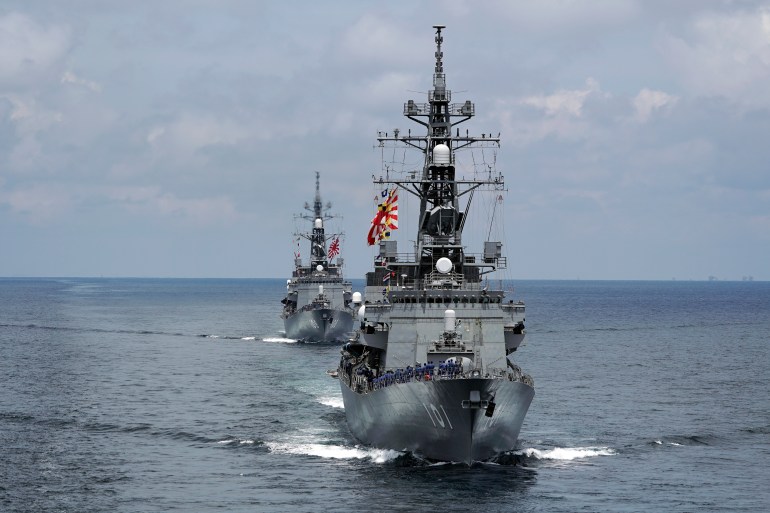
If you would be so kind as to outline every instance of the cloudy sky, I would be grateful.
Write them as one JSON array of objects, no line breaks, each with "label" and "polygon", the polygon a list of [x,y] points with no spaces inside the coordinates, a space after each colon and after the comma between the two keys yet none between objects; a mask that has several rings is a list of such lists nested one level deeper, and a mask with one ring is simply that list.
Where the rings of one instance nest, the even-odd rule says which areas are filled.
[{"label": "cloudy sky", "polygon": [[[372,175],[381,173],[380,151],[374,147],[377,130],[413,128],[401,111],[406,100],[426,101],[434,60],[433,24],[445,24],[445,69],[454,101],[474,100],[477,116],[465,125],[472,133],[501,132],[502,146],[496,158],[509,190],[502,207],[510,277],[524,279],[743,279],[770,280],[770,1],[685,0],[393,1],[289,1],[215,0],[114,1],[4,0],[0,4],[0,276],[286,277],[292,269],[295,216],[314,195],[314,172],[320,171],[323,200],[332,202],[345,234],[343,249],[348,277],[362,278],[375,254],[364,240],[374,209]],[[399,248],[407,250],[408,230]]]}]

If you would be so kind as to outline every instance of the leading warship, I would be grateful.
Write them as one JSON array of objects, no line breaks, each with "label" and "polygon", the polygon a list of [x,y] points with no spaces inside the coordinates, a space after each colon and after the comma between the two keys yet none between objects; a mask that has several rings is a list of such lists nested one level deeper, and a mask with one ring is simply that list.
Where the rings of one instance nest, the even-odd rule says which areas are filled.
[{"label": "leading warship", "polygon": [[330,374],[340,382],[348,426],[355,438],[374,447],[410,451],[430,460],[462,462],[484,461],[515,448],[520,429],[534,395],[534,382],[511,358],[524,339],[525,303],[506,298],[503,285],[492,285],[487,274],[506,267],[501,241],[484,241],[482,254],[468,253],[461,239],[474,191],[490,191],[497,197],[505,189],[502,175],[490,168],[467,179],[457,177],[455,155],[458,150],[471,147],[499,147],[499,137],[484,134],[480,137],[461,135],[455,126],[474,117],[475,109],[473,102],[451,103],[451,92],[446,87],[442,58],[442,26],[434,26],[436,47],[432,89],[427,103],[405,102],[403,114],[426,128],[428,134],[378,133],[380,147],[408,147],[424,153],[422,169],[399,174],[386,169],[385,175],[374,182],[391,188],[379,211],[387,211],[394,190],[408,192],[419,200],[419,218],[413,253],[398,253],[397,240],[390,240],[387,222],[376,216],[369,240],[379,244],[374,270],[366,275],[365,300],[358,312],[359,326],[341,350],[340,366]]},{"label": "leading warship", "polygon": [[282,299],[283,307],[281,314],[284,324],[286,337],[305,342],[337,342],[349,337],[354,327],[354,316],[356,312],[351,282],[345,280],[342,273],[343,259],[338,256],[340,242],[339,235],[326,235],[324,222],[334,217],[328,213],[332,204],[323,205],[320,194],[320,174],[316,171],[316,192],[312,207],[306,203],[304,208],[313,215],[300,214],[296,217],[312,222],[312,230],[308,232],[299,232],[294,235],[308,240],[310,244],[310,253],[308,262],[303,262],[299,250],[295,254],[295,267],[291,277],[287,282],[286,296]]}]

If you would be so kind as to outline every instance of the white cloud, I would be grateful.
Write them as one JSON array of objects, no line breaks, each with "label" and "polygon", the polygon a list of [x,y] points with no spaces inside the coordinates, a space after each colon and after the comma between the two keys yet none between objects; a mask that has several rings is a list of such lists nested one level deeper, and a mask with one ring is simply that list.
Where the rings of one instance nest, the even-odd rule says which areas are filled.
[{"label": "white cloud", "polygon": [[2,96],[8,99],[13,106],[10,116],[10,120],[14,122],[17,127],[17,131],[21,133],[28,133],[37,132],[49,128],[55,124],[61,122],[62,116],[60,112],[52,111],[40,106],[38,102],[32,97],[10,94]]},{"label": "white cloud", "polygon": [[190,219],[198,223],[202,223],[206,224],[218,221],[231,219],[235,217],[235,209],[229,199],[223,196],[202,198],[179,198],[172,194],[163,194],[154,198],[152,204],[161,214],[168,215],[179,216]]},{"label": "white cloud", "polygon": [[0,98],[8,99],[12,107],[7,118],[11,121],[17,139],[10,144],[10,150],[7,154],[8,171],[26,171],[39,165],[44,154],[43,147],[39,139],[39,134],[62,122],[62,116],[61,112],[51,110],[39,104],[34,97],[26,95],[8,94],[4,95],[0,94]]},{"label": "white cloud", "polygon": [[147,135],[146,139],[147,143],[151,144],[151,145],[155,144],[155,141],[162,137],[165,134],[166,130],[163,126],[155,126],[150,129]]},{"label": "white cloud", "polygon": [[248,139],[261,136],[267,138],[267,130],[260,130],[231,118],[222,118],[212,114],[197,114],[183,113],[170,123],[153,126],[147,133],[146,140],[155,150],[164,153],[177,153],[181,155],[190,155],[205,147],[221,145],[233,145]]},{"label": "white cloud", "polygon": [[114,208],[126,211],[136,216],[157,218],[171,218],[198,225],[207,225],[235,219],[238,214],[231,200],[225,196],[181,197],[173,193],[164,191],[158,186],[102,186],[70,185],[63,183],[28,184],[12,190],[0,190],[0,205],[7,205],[14,213],[23,217],[36,224],[42,224],[61,220],[67,215],[73,213],[75,207],[86,207],[90,204],[101,204],[106,201]]},{"label": "white cloud", "polygon": [[592,78],[587,78],[585,89],[561,90],[549,94],[545,93],[499,102],[495,109],[495,114],[499,119],[501,130],[514,144],[529,145],[552,136],[565,140],[583,140],[591,137],[600,127],[589,117],[585,115],[584,110],[587,102],[592,98],[598,101],[607,101],[611,96],[602,91],[598,82]]},{"label": "white cloud", "polygon": [[569,115],[575,117],[581,117],[583,106],[587,98],[594,93],[600,93],[600,88],[598,82],[591,77],[586,80],[586,89],[580,90],[561,90],[555,93],[548,95],[537,95],[527,97],[521,100],[522,104],[538,108],[544,111],[549,116]]},{"label": "white cloud", "polygon": [[649,119],[653,112],[658,111],[666,107],[671,107],[678,101],[678,97],[666,93],[662,91],[651,90],[644,87],[632,101],[635,111],[635,119],[643,124]]},{"label": "white cloud", "polygon": [[660,47],[672,70],[687,91],[695,95],[724,97],[740,105],[766,107],[770,105],[770,8],[764,7],[749,11],[737,11],[724,13],[710,12],[701,14],[690,23],[684,35],[668,35],[661,40]]},{"label": "white cloud", "polygon": [[106,186],[92,189],[88,193],[94,196],[103,197],[135,214],[179,218],[198,224],[208,224],[235,219],[237,214],[234,206],[228,197],[222,196],[191,198],[182,198],[172,193],[162,191],[160,187],[152,186]]},{"label": "white cloud", "polygon": [[380,65],[384,62],[391,64],[397,63],[402,67],[423,61],[423,55],[413,50],[422,47],[425,40],[425,34],[415,34],[396,21],[391,21],[388,16],[369,13],[360,17],[341,37],[342,50],[348,58],[352,57],[358,61],[367,62],[373,65]]},{"label": "white cloud", "polygon": [[351,90],[349,96],[353,108],[360,110],[371,104],[373,98],[377,98],[379,103],[392,107],[390,111],[406,101],[405,98],[413,98],[417,103],[425,102],[426,98],[419,93],[412,92],[409,88],[414,86],[419,80],[415,74],[393,72],[378,75],[364,82],[361,86]]},{"label": "white cloud", "polygon": [[23,14],[13,12],[0,17],[0,85],[4,84],[16,86],[25,85],[33,85],[53,69],[59,65],[71,46],[71,39],[70,30],[66,27],[58,26],[44,27]]},{"label": "white cloud", "polygon": [[581,0],[540,0],[536,2],[501,0],[497,0],[494,11],[497,17],[504,17],[518,30],[524,30],[530,32],[557,31],[563,34],[578,31],[609,27],[616,27],[638,15],[640,8],[636,0],[593,0],[589,2]]},{"label": "white cloud", "polygon": [[61,83],[68,84],[74,84],[82,86],[94,92],[101,92],[102,87],[99,83],[81,78],[75,75],[75,73],[71,71],[66,71],[61,78]]},{"label": "white cloud", "polygon": [[57,186],[46,184],[33,184],[20,189],[8,191],[0,190],[0,205],[5,204],[16,214],[23,216],[35,224],[40,224],[55,219],[70,209],[72,204],[68,195]]}]

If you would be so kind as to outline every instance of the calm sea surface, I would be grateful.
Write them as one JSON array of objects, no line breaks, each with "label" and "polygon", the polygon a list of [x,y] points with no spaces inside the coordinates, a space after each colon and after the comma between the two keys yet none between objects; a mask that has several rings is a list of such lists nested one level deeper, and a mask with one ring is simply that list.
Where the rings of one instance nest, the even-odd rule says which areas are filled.
[{"label": "calm sea surface", "polygon": [[431,464],[411,455],[359,446],[347,430],[338,383],[324,374],[338,362],[338,347],[297,343],[282,337],[279,311],[285,280],[24,279],[0,279],[0,511],[126,512],[207,511],[268,512],[368,511],[591,512],[767,512],[770,500],[770,282],[641,282],[517,281],[514,297],[526,301],[528,338],[515,360],[535,378],[536,395],[524,424],[518,449],[498,462],[473,465]]}]

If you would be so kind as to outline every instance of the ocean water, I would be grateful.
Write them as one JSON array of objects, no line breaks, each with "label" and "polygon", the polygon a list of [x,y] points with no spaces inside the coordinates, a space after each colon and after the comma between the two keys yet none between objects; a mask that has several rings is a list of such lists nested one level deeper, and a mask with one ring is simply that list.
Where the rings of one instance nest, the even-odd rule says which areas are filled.
[{"label": "ocean water", "polygon": [[766,512],[770,504],[770,282],[652,282],[516,281],[514,297],[526,301],[528,337],[515,360],[535,378],[536,395],[522,430],[519,447],[492,463],[465,465],[427,462],[414,455],[360,446],[348,433],[338,384],[324,373],[338,362],[337,346],[297,343],[282,337],[279,312],[284,280],[0,279],[0,511],[124,512],[207,511],[262,512],[438,511],[523,512]]}]

